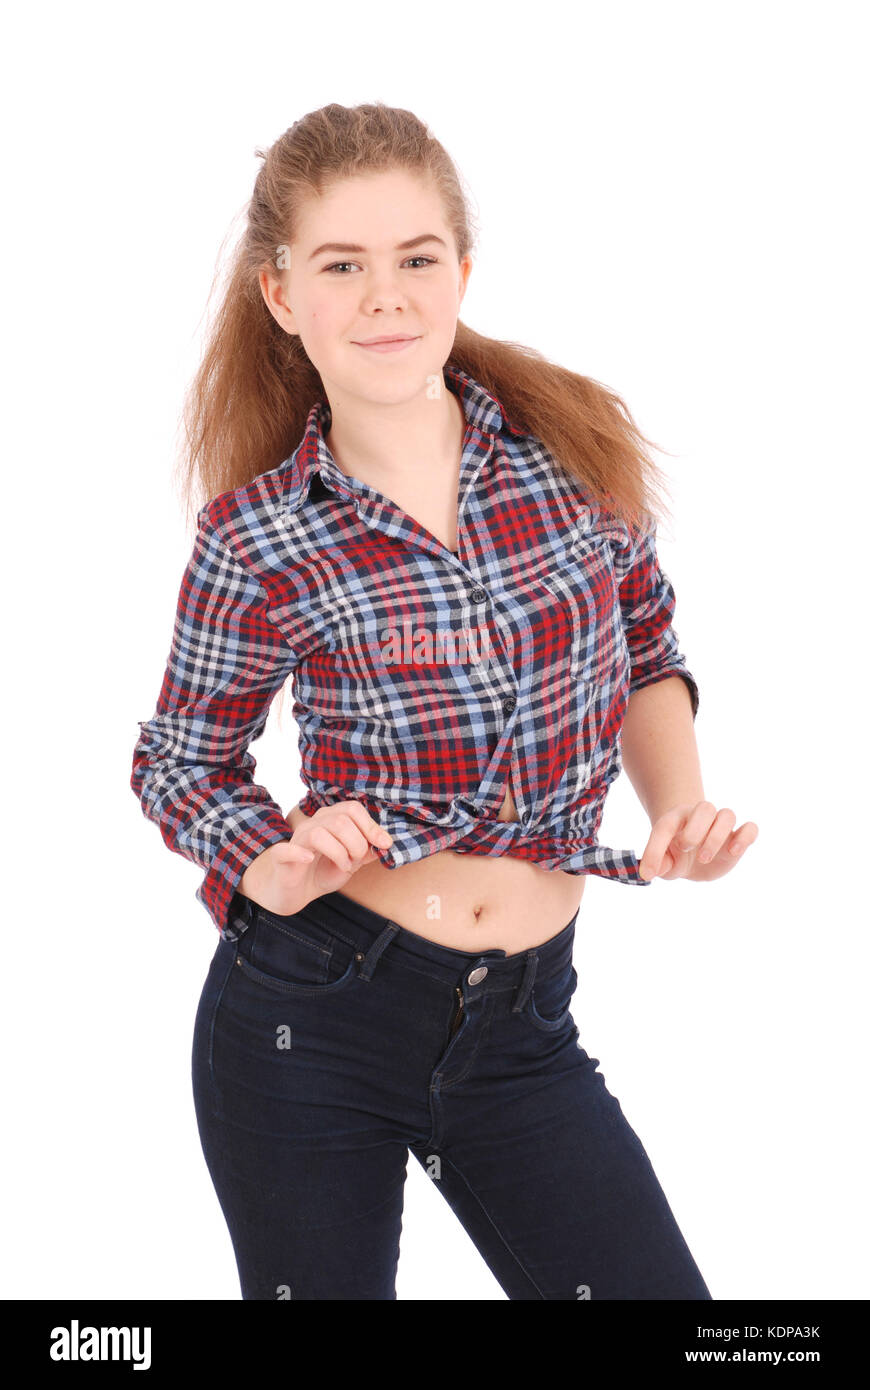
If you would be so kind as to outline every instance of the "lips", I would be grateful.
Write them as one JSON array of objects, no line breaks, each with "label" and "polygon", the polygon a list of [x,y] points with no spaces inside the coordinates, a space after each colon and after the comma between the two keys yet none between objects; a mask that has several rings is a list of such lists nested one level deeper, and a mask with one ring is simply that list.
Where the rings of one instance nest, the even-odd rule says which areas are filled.
[{"label": "lips", "polygon": [[413,340],[413,335],[386,335],[366,340],[361,340],[359,345],[366,346],[372,346],[392,342],[410,341]]},{"label": "lips", "polygon": [[417,337],[394,338],[381,338],[355,344],[371,352],[378,353],[396,353],[407,349],[419,340]]}]

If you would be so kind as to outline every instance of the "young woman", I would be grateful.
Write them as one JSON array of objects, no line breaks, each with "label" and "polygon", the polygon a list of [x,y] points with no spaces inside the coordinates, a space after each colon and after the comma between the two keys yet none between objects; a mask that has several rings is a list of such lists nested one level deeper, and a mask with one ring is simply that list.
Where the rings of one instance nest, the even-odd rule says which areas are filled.
[{"label": "young woman", "polygon": [[[426,1168],[510,1299],[709,1299],[711,1295],[678,1227],[645,1150],[582,1044],[572,1015],[574,923],[588,872],[642,886],[657,877],[713,880],[731,869],[758,829],[704,799],[693,726],[699,694],[673,632],[674,590],[657,562],[652,489],[656,469],[624,403],[605,388],[524,348],[479,336],[457,319],[471,269],[470,215],[450,156],[409,111],[331,105],[298,121],[265,153],[220,311],[188,405],[188,474],[204,495],[155,717],[140,724],[131,785],[168,845],[206,871],[198,895],[220,933],[193,1031],[193,1090],[204,1155],[232,1237],[244,1299],[394,1299],[408,1152]],[[306,797],[286,815],[253,775],[252,743],[291,676]],[[596,837],[608,788],[623,764],[652,822],[643,857],[599,845]]]}]

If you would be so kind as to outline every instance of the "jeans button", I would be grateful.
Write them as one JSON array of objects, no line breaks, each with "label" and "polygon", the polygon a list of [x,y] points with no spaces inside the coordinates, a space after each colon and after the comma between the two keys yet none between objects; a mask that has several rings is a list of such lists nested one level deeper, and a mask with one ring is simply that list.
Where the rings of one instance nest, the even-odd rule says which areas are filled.
[{"label": "jeans button", "polygon": [[482,966],[476,968],[471,971],[468,977],[468,984],[475,985],[483,980],[488,973],[487,967]]}]

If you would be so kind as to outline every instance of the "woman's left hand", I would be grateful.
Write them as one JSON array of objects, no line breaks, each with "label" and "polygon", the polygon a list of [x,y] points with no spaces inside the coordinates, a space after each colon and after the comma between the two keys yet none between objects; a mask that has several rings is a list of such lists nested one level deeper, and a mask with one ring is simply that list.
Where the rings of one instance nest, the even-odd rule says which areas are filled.
[{"label": "woman's left hand", "polygon": [[658,877],[668,880],[681,878],[696,881],[715,880],[728,872],[740,861],[743,851],[757,839],[758,827],[754,822],[746,822],[735,831],[736,815],[728,808],[718,810],[707,800],[675,807],[663,814],[653,823],[651,833],[640,862],[641,876],[648,880]]}]

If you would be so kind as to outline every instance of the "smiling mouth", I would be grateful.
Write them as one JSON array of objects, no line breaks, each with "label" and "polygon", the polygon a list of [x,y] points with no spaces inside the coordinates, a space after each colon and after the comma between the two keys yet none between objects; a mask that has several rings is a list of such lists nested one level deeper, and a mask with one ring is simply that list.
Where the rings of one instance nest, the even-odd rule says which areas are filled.
[{"label": "smiling mouth", "polygon": [[374,352],[394,352],[403,350],[419,340],[417,336],[399,338],[383,339],[370,342],[358,342],[357,345]]}]

